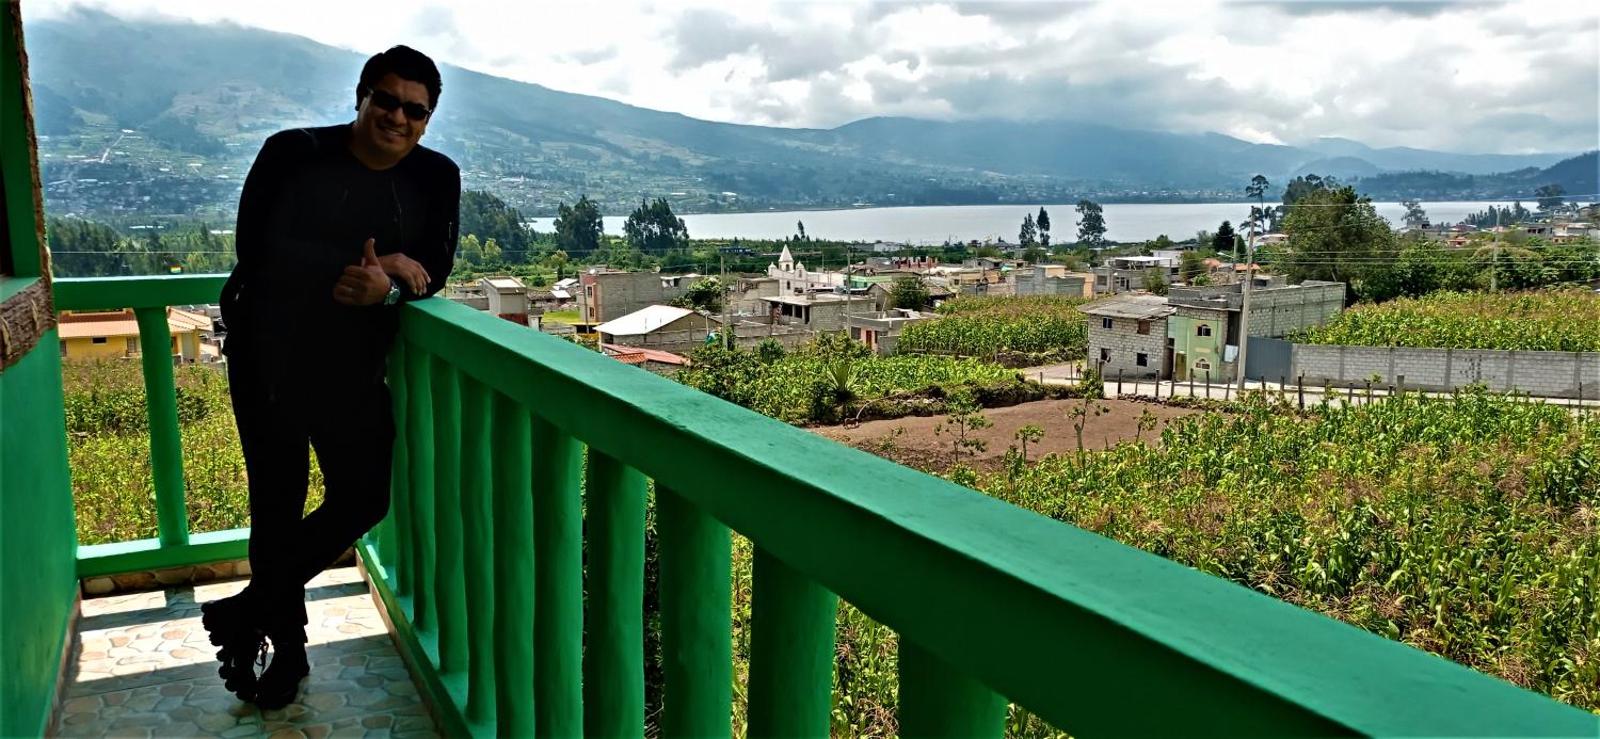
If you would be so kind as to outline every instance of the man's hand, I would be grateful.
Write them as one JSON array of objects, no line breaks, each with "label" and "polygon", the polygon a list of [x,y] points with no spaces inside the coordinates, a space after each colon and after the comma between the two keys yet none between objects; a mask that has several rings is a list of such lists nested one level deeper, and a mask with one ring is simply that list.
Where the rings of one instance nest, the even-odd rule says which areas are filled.
[{"label": "man's hand", "polygon": [[374,240],[370,238],[365,242],[363,255],[360,265],[346,266],[333,291],[333,297],[336,302],[346,305],[365,306],[381,303],[388,293],[391,283],[374,251]]},{"label": "man's hand", "polygon": [[401,284],[409,288],[413,295],[422,295],[426,293],[431,277],[420,263],[402,253],[396,253],[378,258],[384,272]]}]

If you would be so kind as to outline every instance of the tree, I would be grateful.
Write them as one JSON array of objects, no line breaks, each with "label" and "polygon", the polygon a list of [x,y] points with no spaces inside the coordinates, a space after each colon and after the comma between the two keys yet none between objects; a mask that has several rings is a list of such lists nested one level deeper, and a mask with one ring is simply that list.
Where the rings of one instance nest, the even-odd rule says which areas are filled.
[{"label": "tree", "polygon": [[598,206],[584,194],[573,207],[563,202],[558,205],[557,217],[554,223],[558,246],[569,254],[591,255],[598,251],[603,231],[603,223]]},{"label": "tree", "polygon": [[672,301],[674,306],[716,313],[723,309],[724,290],[718,278],[710,277],[698,281],[690,285],[682,295]]},{"label": "tree", "polygon": [[1038,215],[1035,220],[1041,246],[1047,250],[1050,245],[1051,237],[1050,233],[1051,225],[1049,216],[1045,208],[1041,206]]},{"label": "tree", "polygon": [[1019,243],[1023,248],[1031,247],[1037,244],[1037,229],[1032,214],[1025,214],[1019,233]]},{"label": "tree", "polygon": [[929,292],[919,277],[912,275],[903,275],[895,280],[890,292],[892,307],[907,309],[918,309],[927,305],[930,299]]},{"label": "tree", "polygon": [[1412,228],[1424,228],[1428,226],[1429,222],[1425,212],[1418,200],[1412,199],[1403,199],[1400,203],[1406,212],[1403,218],[1405,225]]},{"label": "tree", "polygon": [[1159,234],[1155,239],[1150,242],[1150,246],[1152,250],[1169,250],[1173,248],[1174,244],[1171,238],[1164,234]]},{"label": "tree", "polygon": [[803,221],[797,220],[797,234],[794,239],[796,241],[809,241],[809,237],[807,236]]},{"label": "tree", "polygon": [[556,279],[559,280],[565,279],[565,267],[569,262],[568,254],[563,250],[557,249],[545,257],[545,261],[546,265],[556,268]]},{"label": "tree", "polygon": [[1291,280],[1296,283],[1309,279],[1342,281],[1351,284],[1350,299],[1368,298],[1371,293],[1382,292],[1377,284],[1388,265],[1388,256],[1395,253],[1393,234],[1385,220],[1378,216],[1369,198],[1357,194],[1351,186],[1320,190],[1309,193],[1289,209],[1283,226],[1290,239],[1290,245],[1281,258]]},{"label": "tree", "polygon": [[1250,216],[1246,223],[1251,227],[1252,231],[1270,231],[1272,219],[1264,205],[1264,195],[1270,185],[1269,181],[1264,175],[1256,174],[1245,188],[1246,195],[1257,199],[1257,206],[1252,207]]},{"label": "tree", "polygon": [[1078,243],[1094,247],[1104,246],[1106,228],[1101,205],[1088,200],[1081,200],[1076,206],[1076,211],[1079,215],[1078,226]]},{"label": "tree", "polygon": [[1204,259],[1197,250],[1186,250],[1180,255],[1179,278],[1186,284],[1194,285],[1194,280],[1205,272]]},{"label": "tree", "polygon": [[522,214],[498,197],[486,191],[466,190],[462,194],[459,210],[459,234],[475,234],[482,240],[492,239],[508,253],[510,263],[520,263],[528,260],[528,252],[536,237],[535,233],[524,225]]},{"label": "tree", "polygon": [[658,254],[687,247],[689,236],[684,221],[673,213],[670,205],[665,198],[658,198],[652,202],[643,202],[629,216],[624,226],[624,234],[631,246],[646,254]]},{"label": "tree", "polygon": [[1559,184],[1548,184],[1538,188],[1534,193],[1538,198],[1538,210],[1548,212],[1559,209],[1565,201],[1566,190]]},{"label": "tree", "polygon": [[1218,230],[1213,234],[1211,245],[1214,251],[1221,253],[1226,253],[1233,250],[1235,243],[1235,232],[1230,222],[1225,219],[1220,225]]},{"label": "tree", "polygon": [[1036,246],[1026,249],[1023,255],[1024,260],[1033,264],[1039,264],[1045,261],[1048,253],[1041,247]]},{"label": "tree", "polygon": [[1146,270],[1143,280],[1143,288],[1147,291],[1157,295],[1167,295],[1169,286],[1165,279],[1158,269]]}]

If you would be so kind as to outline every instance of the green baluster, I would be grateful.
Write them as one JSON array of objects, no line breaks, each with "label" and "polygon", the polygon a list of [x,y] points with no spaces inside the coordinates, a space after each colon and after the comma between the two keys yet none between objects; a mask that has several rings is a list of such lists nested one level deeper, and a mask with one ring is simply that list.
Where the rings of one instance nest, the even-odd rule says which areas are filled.
[{"label": "green baluster", "polygon": [[470,723],[485,724],[494,719],[494,621],[495,593],[492,585],[493,569],[493,450],[488,389],[464,376],[461,381],[462,435],[461,483],[462,519],[465,532],[466,623],[469,653],[466,716]]},{"label": "green baluster", "polygon": [[531,425],[534,459],[535,637],[535,671],[536,733],[541,736],[574,736],[582,734],[582,528],[579,483],[582,449],[576,441],[542,419],[534,418]]},{"label": "green baluster", "polygon": [[188,526],[185,501],[185,486],[170,334],[165,307],[135,308],[135,315],[140,337],[141,356],[146,395],[152,469],[159,537],[162,546],[179,546],[188,544]]},{"label": "green baluster", "polygon": [[419,633],[437,629],[437,605],[435,601],[435,566],[436,562],[434,496],[435,475],[433,433],[433,390],[430,356],[419,347],[413,347],[406,352],[406,430],[409,468],[410,516],[411,525],[405,530],[408,539],[402,544],[412,549],[414,564],[412,582],[412,623]]},{"label": "green baluster", "polygon": [[510,399],[497,395],[493,406],[494,490],[493,500],[494,520],[495,641],[496,733],[501,736],[532,737],[535,728],[534,677],[535,649],[533,639],[534,617],[534,558],[531,437],[527,411]]},{"label": "green baluster", "polygon": [[586,481],[589,548],[587,647],[584,668],[584,729],[587,736],[620,737],[643,737],[644,727],[643,592],[645,553],[646,480],[640,472],[592,449],[589,453]]},{"label": "green baluster", "polygon": [[661,728],[663,737],[710,737],[731,735],[732,656],[731,651],[731,541],[729,529],[680,496],[658,485],[656,493],[659,551],[664,686]]},{"label": "green baluster", "polygon": [[837,596],[759,548],[754,555],[748,721],[749,737],[829,737]]},{"label": "green baluster", "polygon": [[438,648],[441,673],[465,671],[467,664],[466,610],[464,572],[464,540],[461,512],[460,468],[461,416],[459,373],[442,358],[434,357],[434,398],[435,536],[437,544],[437,557],[434,583],[438,617]]},{"label": "green baluster", "polygon": [[383,568],[396,595],[402,597],[409,596],[412,576],[411,548],[402,543],[406,538],[410,527],[409,470],[406,415],[408,402],[406,397],[405,344],[404,340],[396,340],[389,361],[390,370],[388,379],[395,430],[391,477],[391,498],[390,513],[380,525],[378,543]]},{"label": "green baluster", "polygon": [[901,737],[945,737],[958,738],[999,737],[1003,734],[1006,705],[1005,700],[938,657],[902,637],[898,643],[899,699],[898,714]]}]

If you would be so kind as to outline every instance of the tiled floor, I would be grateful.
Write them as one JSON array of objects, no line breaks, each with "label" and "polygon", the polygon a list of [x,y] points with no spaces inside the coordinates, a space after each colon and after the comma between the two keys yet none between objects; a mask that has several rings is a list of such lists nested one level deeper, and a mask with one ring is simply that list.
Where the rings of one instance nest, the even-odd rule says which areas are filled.
[{"label": "tiled floor", "polygon": [[57,726],[57,736],[156,737],[199,736],[248,737],[433,737],[437,732],[388,635],[365,584],[354,567],[327,571],[308,586],[310,673],[298,701],[281,710],[264,712],[228,693],[216,673],[215,651],[201,625],[199,604],[236,593],[246,584],[241,580],[141,593],[84,599],[79,624],[81,648],[76,679],[70,687]]}]

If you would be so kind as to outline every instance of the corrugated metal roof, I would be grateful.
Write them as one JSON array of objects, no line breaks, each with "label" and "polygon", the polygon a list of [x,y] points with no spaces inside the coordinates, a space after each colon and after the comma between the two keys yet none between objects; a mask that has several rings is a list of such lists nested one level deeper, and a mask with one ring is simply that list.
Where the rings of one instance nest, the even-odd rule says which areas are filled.
[{"label": "corrugated metal roof", "polygon": [[595,332],[614,335],[637,335],[646,334],[691,314],[693,311],[683,308],[664,305],[652,305],[630,314],[601,324],[595,328]]}]

